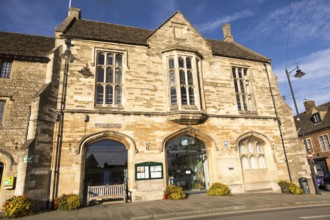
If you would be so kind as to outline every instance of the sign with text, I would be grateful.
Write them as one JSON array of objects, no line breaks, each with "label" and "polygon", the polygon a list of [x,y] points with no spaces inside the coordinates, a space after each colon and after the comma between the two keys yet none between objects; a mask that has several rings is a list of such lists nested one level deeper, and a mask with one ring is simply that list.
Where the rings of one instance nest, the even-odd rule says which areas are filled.
[{"label": "sign with text", "polygon": [[4,179],[4,183],[3,188],[6,189],[14,189],[15,185],[15,177],[5,177]]},{"label": "sign with text", "polygon": [[145,162],[143,163],[135,164],[136,180],[143,180],[158,179],[162,179],[163,177],[163,165],[162,163],[152,162]]}]

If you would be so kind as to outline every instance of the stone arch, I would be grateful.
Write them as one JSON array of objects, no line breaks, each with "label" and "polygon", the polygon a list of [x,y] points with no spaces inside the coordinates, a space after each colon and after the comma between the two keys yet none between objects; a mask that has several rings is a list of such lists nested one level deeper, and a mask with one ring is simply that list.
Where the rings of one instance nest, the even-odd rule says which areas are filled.
[{"label": "stone arch", "polygon": [[168,136],[163,140],[162,147],[161,151],[163,152],[166,146],[166,143],[172,139],[184,135],[189,135],[200,140],[200,141],[204,142],[205,146],[209,149],[214,146],[216,150],[217,151],[218,151],[218,147],[217,147],[216,143],[213,138],[201,131],[200,130],[189,126],[190,127],[183,128],[178,130],[174,132]]},{"label": "stone arch", "polygon": [[137,152],[138,154],[138,150],[135,143],[133,139],[127,135],[116,131],[102,131],[104,132],[99,132],[84,136],[79,142],[78,144],[78,148],[76,152],[77,154],[81,154],[85,147],[95,142],[101,141],[104,140],[113,140],[124,144],[127,150],[134,149],[136,154]]},{"label": "stone arch", "polygon": [[[81,195],[83,195],[84,186],[85,170],[85,158],[84,160],[86,147],[94,143],[105,140],[111,140],[119,142],[123,144],[127,150],[128,152],[128,169],[133,171],[134,167],[134,163],[131,161],[134,161],[134,153],[138,153],[138,149],[137,149],[135,141],[129,136],[125,134],[115,131],[103,131],[84,136],[78,143],[78,147],[76,150],[77,159],[77,163],[80,164],[79,167],[79,176],[80,181],[79,188],[78,190]],[[134,173],[130,171],[129,176],[131,182],[134,178]],[[131,184],[129,181],[129,188]]]},{"label": "stone arch", "polygon": [[273,151],[274,147],[271,143],[271,142],[268,137],[260,133],[253,131],[249,131],[242,134],[238,137],[237,137],[235,142],[235,146],[238,150],[238,143],[242,140],[246,139],[247,138],[253,138],[253,139],[261,141],[270,146]]},{"label": "stone arch", "polygon": [[6,166],[10,169],[12,165],[16,165],[16,164],[11,154],[6,151],[2,149],[0,149],[0,162],[1,160],[4,164]]},{"label": "stone arch", "polygon": [[[274,147],[270,140],[267,136],[257,132],[253,131],[249,131],[242,134],[236,138],[235,143],[235,147],[237,150],[237,155],[241,164],[241,169],[244,191],[263,190],[277,190],[276,185],[277,187],[276,180],[274,182],[274,176],[277,176],[277,171],[276,162],[273,151]],[[253,143],[252,152],[250,149],[249,143]],[[258,143],[260,148],[258,149]],[[244,147],[241,149],[242,146],[246,146]],[[244,151],[240,150],[244,149]]]}]

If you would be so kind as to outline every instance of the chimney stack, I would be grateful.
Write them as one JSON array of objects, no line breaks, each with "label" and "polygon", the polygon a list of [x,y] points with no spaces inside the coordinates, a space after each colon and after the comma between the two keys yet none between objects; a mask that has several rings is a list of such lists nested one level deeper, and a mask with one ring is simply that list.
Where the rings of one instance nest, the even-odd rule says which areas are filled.
[{"label": "chimney stack", "polygon": [[304,103],[305,108],[306,112],[308,112],[312,109],[315,108],[315,101],[311,100],[306,100]]},{"label": "chimney stack", "polygon": [[77,19],[81,19],[81,12],[79,8],[74,8],[70,7],[68,12],[68,16],[71,17],[75,17]]},{"label": "chimney stack", "polygon": [[222,27],[224,37],[224,41],[227,42],[232,42],[234,41],[234,37],[231,34],[231,25],[229,24],[224,24]]}]

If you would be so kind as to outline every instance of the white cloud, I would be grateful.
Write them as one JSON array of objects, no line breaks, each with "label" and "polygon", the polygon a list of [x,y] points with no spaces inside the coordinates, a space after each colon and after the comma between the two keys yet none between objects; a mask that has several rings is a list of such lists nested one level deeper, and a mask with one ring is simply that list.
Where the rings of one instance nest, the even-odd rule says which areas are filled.
[{"label": "white cloud", "polygon": [[328,0],[304,0],[300,1],[296,1],[291,3],[290,8],[290,18],[289,15],[289,5],[280,9],[276,10],[268,15],[260,24],[255,27],[255,31],[258,31],[259,34],[268,35],[272,35],[277,32],[276,37],[287,37],[288,28],[287,28],[289,23],[289,35],[290,39],[294,39],[293,43],[314,38],[322,38],[325,40],[330,41],[330,12],[330,5]]},{"label": "white cloud", "polygon": [[197,29],[200,31],[204,31],[213,30],[220,27],[221,25],[232,22],[236,20],[252,16],[255,14],[251,11],[249,10],[245,10],[243,11],[234,13],[233,15],[225,16],[222,17],[212,22],[205,23],[200,25],[197,25]]},{"label": "white cloud", "polygon": [[[300,69],[307,74],[304,76],[304,80],[318,79],[320,77],[326,76],[326,75],[330,76],[330,48],[326,48],[328,49],[321,50],[313,53],[307,56],[290,61],[288,69],[289,71],[295,68],[295,64],[299,64]],[[276,67],[272,70],[277,75],[279,83],[280,83],[287,80],[285,75],[285,71],[284,67]]]}]

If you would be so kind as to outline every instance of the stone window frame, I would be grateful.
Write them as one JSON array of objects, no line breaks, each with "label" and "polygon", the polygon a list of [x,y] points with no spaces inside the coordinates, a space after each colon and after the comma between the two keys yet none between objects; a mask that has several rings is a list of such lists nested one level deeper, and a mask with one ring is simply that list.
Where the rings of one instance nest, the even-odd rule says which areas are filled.
[{"label": "stone window frame", "polygon": [[326,151],[330,151],[330,145],[329,138],[327,134],[324,134],[319,136],[320,149],[322,152]]},{"label": "stone window frame", "polygon": [[231,75],[233,82],[237,107],[238,111],[241,113],[252,112],[256,112],[256,105],[254,97],[253,86],[252,80],[253,78],[251,70],[251,67],[232,64],[231,67]]},{"label": "stone window frame", "polygon": [[[95,75],[94,96],[95,108],[106,108],[119,110],[123,109],[124,97],[123,98],[124,91],[124,87],[125,83],[124,82],[126,69],[128,68],[127,59],[127,51],[125,50],[110,49],[100,48],[93,48],[94,51],[93,56],[94,63],[91,64],[95,66]],[[116,66],[116,62],[115,57],[113,59],[114,65],[106,65],[107,60],[105,60],[104,65],[98,65],[98,53],[102,53],[111,54],[109,53],[118,54],[122,54],[121,66]],[[98,84],[103,84],[103,99],[102,103],[97,103]],[[98,66],[102,66],[106,68],[103,75],[104,78],[103,83],[98,83]],[[112,104],[109,100],[109,103],[106,102],[107,98],[106,92],[107,92],[108,85],[113,87],[112,94]],[[112,68],[113,72],[113,82],[107,82],[107,68]],[[116,82],[116,68],[121,68],[121,80],[118,82]],[[118,94],[117,88],[119,88],[120,93]],[[121,98],[118,102],[118,95]]]},{"label": "stone window frame", "polygon": [[7,97],[0,97],[0,103],[3,103],[1,104],[0,105],[0,128],[4,126],[4,122],[6,117],[7,112],[6,109],[8,108],[8,104],[9,98]]},{"label": "stone window frame", "polygon": [[242,169],[245,170],[254,170],[267,169],[267,163],[265,155],[266,154],[265,149],[265,145],[262,141],[251,138],[247,138],[245,139],[240,141],[238,145],[239,149],[240,159],[242,165]]},{"label": "stone window frame", "polygon": [[[202,57],[198,54],[194,52],[189,51],[177,50],[173,50],[168,52],[163,53],[164,63],[167,80],[167,98],[170,111],[171,110],[202,110],[202,99],[200,90],[202,86],[200,80],[202,72],[201,67],[202,61]],[[179,58],[184,59],[183,66],[179,66]],[[187,66],[187,58],[191,59],[191,64]],[[184,89],[186,96],[185,101],[182,92]],[[170,60],[173,60],[173,65],[170,65]],[[181,81],[180,78],[180,73],[181,75]],[[183,74],[184,76],[184,81],[183,78]]]},{"label": "stone window frame", "polygon": [[[12,69],[13,61],[5,59],[0,59],[0,79],[10,79],[11,77],[11,73]],[[3,64],[8,64],[6,65]]]}]

